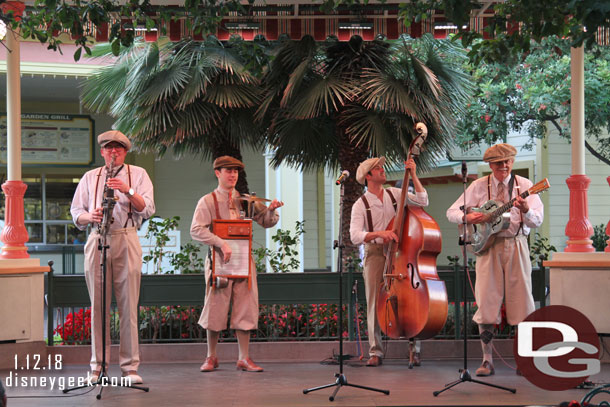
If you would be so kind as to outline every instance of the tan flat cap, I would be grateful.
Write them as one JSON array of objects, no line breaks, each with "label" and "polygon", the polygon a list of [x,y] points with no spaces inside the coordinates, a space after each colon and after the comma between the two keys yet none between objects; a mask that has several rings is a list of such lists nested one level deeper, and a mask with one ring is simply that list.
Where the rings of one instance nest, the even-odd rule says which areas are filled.
[{"label": "tan flat cap", "polygon": [[517,153],[516,148],[509,144],[505,143],[501,143],[495,145],[488,148],[484,154],[483,160],[488,163],[502,161],[510,159],[515,157]]},{"label": "tan flat cap", "polygon": [[214,160],[213,165],[214,170],[222,168],[235,168],[242,169],[246,166],[239,160],[233,157],[229,156],[221,156]]},{"label": "tan flat cap", "polygon": [[359,165],[357,170],[356,177],[357,182],[363,185],[365,184],[365,178],[367,174],[371,171],[371,169],[379,165],[383,166],[385,163],[385,157],[379,157],[377,158],[371,158],[364,161]]},{"label": "tan flat cap", "polygon": [[129,139],[121,132],[117,130],[111,130],[100,134],[97,139],[100,146],[103,147],[107,144],[111,142],[117,142],[124,146],[128,152],[130,150],[132,145]]}]

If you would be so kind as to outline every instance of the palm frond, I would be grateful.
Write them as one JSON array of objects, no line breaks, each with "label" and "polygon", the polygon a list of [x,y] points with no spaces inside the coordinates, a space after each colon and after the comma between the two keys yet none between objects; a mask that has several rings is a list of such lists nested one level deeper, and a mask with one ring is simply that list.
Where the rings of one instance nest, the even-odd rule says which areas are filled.
[{"label": "palm frond", "polygon": [[149,72],[136,80],[135,78],[127,88],[123,99],[117,102],[116,110],[119,112],[124,108],[124,103],[133,103],[134,99],[138,103],[144,105],[149,105],[166,101],[174,96],[182,93],[190,78],[190,71],[188,66],[175,65],[170,63]]},{"label": "palm frond", "polygon": [[305,171],[329,165],[335,168],[339,167],[338,158],[338,144],[334,133],[335,125],[333,121],[328,118],[319,118],[303,120],[297,120],[284,117],[276,120],[273,125],[273,132],[268,135],[267,141],[273,152],[271,163],[276,169],[281,163]]},{"label": "palm frond", "polygon": [[385,155],[386,151],[386,142],[391,140],[391,133],[388,133],[387,123],[379,112],[373,111],[357,105],[352,105],[343,112],[340,123],[346,125],[346,132],[350,137],[355,146],[365,145],[373,156]]},{"label": "palm frond", "polygon": [[363,82],[361,86],[362,90],[359,99],[362,104],[369,109],[384,111],[400,112],[412,116],[416,116],[419,114],[417,104],[413,97],[412,89],[414,84],[389,75],[385,73],[370,69],[364,69],[362,76]]},{"label": "palm frond", "polygon": [[311,57],[303,59],[303,60],[292,72],[289,77],[289,79],[284,90],[283,95],[280,101],[280,107],[285,108],[291,100],[292,97],[295,91],[299,89],[305,78],[305,76],[308,72],[311,62]]},{"label": "palm frond", "polygon": [[349,41],[345,42],[335,42],[327,43],[326,54],[328,69],[327,73],[334,72],[357,77],[360,72],[366,68],[383,71],[389,62],[389,50],[390,44],[384,41],[364,42],[360,36],[355,35],[351,37]]},{"label": "palm frond", "polygon": [[247,144],[259,149],[263,131],[254,124],[252,107],[260,105],[260,90],[257,79],[246,71],[238,56],[218,42],[184,41],[177,43],[138,45],[138,49],[120,56],[116,64],[87,83],[91,105],[106,108],[116,119],[116,126],[133,137],[134,144],[143,150],[163,154],[171,149],[176,153],[190,151],[207,156],[224,142],[237,146]]},{"label": "palm frond", "polygon": [[126,92],[135,96],[140,94],[147,89],[147,83],[141,79],[153,76],[160,68],[160,56],[158,44],[156,41],[142,46],[137,54],[135,53],[131,55],[128,59],[130,66],[126,79],[127,83]]},{"label": "palm frond", "polygon": [[[295,70],[300,66],[304,68],[311,67],[312,65],[319,56],[320,49],[313,37],[306,35],[300,41],[286,40],[281,43],[275,57],[271,62],[270,69],[267,70],[261,81],[263,89],[263,98],[261,103],[255,114],[257,121],[262,122],[266,119],[270,122],[269,116],[273,114],[273,111],[281,108],[280,104],[283,99],[285,105],[291,97],[303,83],[303,78],[299,75],[294,74]],[[285,91],[292,78],[292,85],[288,92]],[[309,74],[314,70],[307,69]],[[311,61],[310,65],[303,61]]]},{"label": "palm frond", "polygon": [[317,77],[313,78],[307,83],[305,88],[294,97],[295,101],[293,106],[289,110],[291,117],[299,120],[312,118],[320,116],[324,114],[329,115],[347,103],[352,99],[354,91],[354,84],[336,75],[331,75],[324,77]]},{"label": "palm frond", "polygon": [[436,99],[440,99],[442,92],[442,88],[437,77],[431,69],[427,66],[418,58],[414,55],[410,55],[411,62],[413,70],[417,79],[426,87],[428,91],[432,93]]},{"label": "palm frond", "polygon": [[202,94],[202,100],[216,104],[220,107],[229,109],[236,108],[244,108],[257,106],[260,101],[260,91],[254,86],[247,84],[226,84],[227,81],[223,81],[223,74],[214,82],[220,82],[213,85],[209,86],[205,94]]},{"label": "palm frond", "polygon": [[100,69],[98,72],[88,78],[82,85],[82,101],[83,105],[93,112],[100,113],[109,113],[115,101],[121,94],[124,90],[126,85],[126,78],[129,68],[128,64],[124,63],[118,63],[114,65],[110,65]]}]

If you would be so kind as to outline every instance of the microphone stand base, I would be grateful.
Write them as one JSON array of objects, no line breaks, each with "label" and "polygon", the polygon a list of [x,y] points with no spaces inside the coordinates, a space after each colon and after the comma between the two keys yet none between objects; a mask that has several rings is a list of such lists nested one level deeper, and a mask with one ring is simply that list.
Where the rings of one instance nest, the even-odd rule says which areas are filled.
[{"label": "microphone stand base", "polygon": [[336,387],[331,396],[329,396],[329,401],[334,401],[336,395],[342,386],[349,386],[382,393],[386,395],[390,395],[390,391],[371,387],[348,383],[347,379],[345,375],[341,373],[335,373],[336,381],[332,383],[316,387],[302,390],[304,395],[310,392],[336,386]]},{"label": "microphone stand base", "polygon": [[496,388],[502,390],[508,391],[514,394],[516,393],[516,389],[506,387],[489,383],[484,382],[476,379],[473,379],[468,369],[460,369],[460,375],[459,379],[453,382],[446,384],[442,390],[433,392],[433,394],[435,397],[445,391],[450,389],[455,386],[461,383],[467,382],[471,382],[476,383],[487,386]]}]

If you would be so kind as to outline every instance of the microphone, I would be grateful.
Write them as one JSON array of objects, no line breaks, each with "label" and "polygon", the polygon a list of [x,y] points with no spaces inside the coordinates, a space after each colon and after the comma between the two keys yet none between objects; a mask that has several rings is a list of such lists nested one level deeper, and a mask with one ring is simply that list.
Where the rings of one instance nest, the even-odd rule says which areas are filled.
[{"label": "microphone", "polygon": [[343,170],[340,176],[336,181],[336,185],[340,185],[348,178],[350,174],[349,171],[345,170]]},{"label": "microphone", "polygon": [[467,183],[467,178],[468,172],[467,165],[466,161],[462,161],[461,171],[463,183]]}]

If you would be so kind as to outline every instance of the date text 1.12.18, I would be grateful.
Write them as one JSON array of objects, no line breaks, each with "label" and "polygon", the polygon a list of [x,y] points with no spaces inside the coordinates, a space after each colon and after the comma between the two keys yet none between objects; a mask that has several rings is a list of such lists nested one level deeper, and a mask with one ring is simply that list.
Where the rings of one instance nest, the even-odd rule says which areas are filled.
[{"label": "date text 1.12.18", "polygon": [[62,355],[58,354],[52,355],[50,354],[46,356],[38,354],[31,354],[19,355],[15,354],[14,359],[14,366],[15,370],[62,370]]}]

